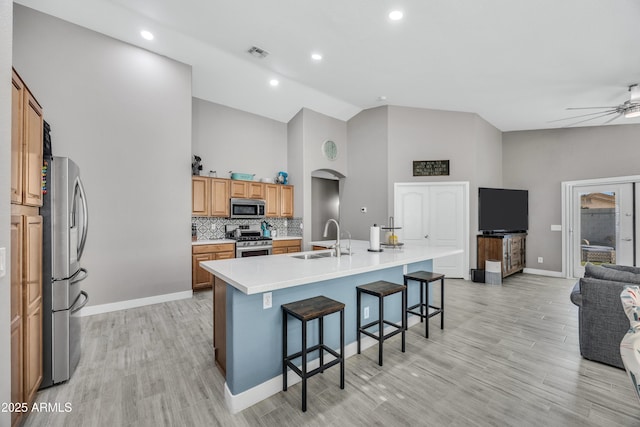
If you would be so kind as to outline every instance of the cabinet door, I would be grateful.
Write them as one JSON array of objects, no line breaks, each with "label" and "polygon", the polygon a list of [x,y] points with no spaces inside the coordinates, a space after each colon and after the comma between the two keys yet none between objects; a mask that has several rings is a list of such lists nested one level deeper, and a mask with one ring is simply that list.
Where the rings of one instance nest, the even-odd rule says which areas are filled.
[{"label": "cabinet door", "polygon": [[[23,221],[23,216],[19,215],[13,215],[11,220],[11,309],[11,402],[16,403],[24,402],[24,396],[23,377],[24,373],[23,354],[23,315],[22,292],[23,264],[23,234],[24,230]],[[21,413],[17,412],[12,412],[12,425],[18,424]]]},{"label": "cabinet door", "polygon": [[225,377],[226,375],[226,286],[227,286],[225,282],[217,277],[214,277],[213,294],[213,335],[214,357],[217,366],[222,372]]},{"label": "cabinet door", "polygon": [[24,194],[23,204],[31,206],[42,206],[42,177],[43,155],[43,121],[42,110],[38,103],[28,90],[24,90],[24,97],[24,177],[25,177],[23,190]]},{"label": "cabinet door", "polygon": [[264,199],[265,197],[265,184],[258,182],[249,182],[248,185],[248,197],[252,199]]},{"label": "cabinet door", "polygon": [[264,188],[265,192],[265,211],[266,217],[280,217],[280,196],[279,185],[275,184],[266,184]]},{"label": "cabinet door", "polygon": [[294,216],[294,186],[284,185],[280,189],[280,201],[281,199],[280,208],[280,216],[290,218]]},{"label": "cabinet door", "polygon": [[272,255],[283,254],[287,253],[287,248],[285,247],[273,247],[272,250]]},{"label": "cabinet door", "polygon": [[25,278],[23,292],[23,309],[25,314],[24,325],[24,382],[25,402],[32,402],[43,377],[42,354],[42,216],[27,216],[25,224],[25,252],[24,266]]},{"label": "cabinet door", "polygon": [[231,180],[230,187],[230,198],[248,198],[248,182],[244,181],[235,180]]},{"label": "cabinet door", "polygon": [[215,254],[215,258],[216,260],[225,259],[230,259],[235,258],[235,253],[231,251],[227,251],[229,252],[219,252]]},{"label": "cabinet door", "polygon": [[288,246],[287,249],[287,253],[296,253],[301,251],[301,246],[299,245],[295,245],[291,246]]},{"label": "cabinet door", "polygon": [[230,213],[230,204],[229,195],[230,189],[229,184],[229,180],[217,178],[219,179],[211,179],[211,206],[210,215],[216,217],[229,217]]},{"label": "cabinet door", "polygon": [[24,85],[18,75],[13,70],[12,79],[12,124],[11,147],[11,203],[22,204],[23,180],[23,125],[24,109],[23,105],[24,99]]},{"label": "cabinet door", "polygon": [[210,198],[210,182],[209,178],[203,177],[192,177],[192,216],[209,216]]},{"label": "cabinet door", "polygon": [[198,254],[192,255],[192,286],[193,290],[195,290],[212,287],[211,286],[212,275],[198,265],[200,264],[198,263],[215,259],[213,253],[205,253],[203,254]]}]

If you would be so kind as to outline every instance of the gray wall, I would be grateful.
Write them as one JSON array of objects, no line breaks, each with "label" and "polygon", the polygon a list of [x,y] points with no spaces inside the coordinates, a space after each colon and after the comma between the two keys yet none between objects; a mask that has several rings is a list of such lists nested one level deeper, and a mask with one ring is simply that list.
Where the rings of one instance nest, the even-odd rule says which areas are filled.
[{"label": "gray wall", "polygon": [[210,170],[216,170],[218,177],[229,178],[228,171],[256,174],[256,178],[275,178],[279,171],[287,171],[287,124],[246,112],[193,97],[193,130],[192,152],[202,157],[203,167],[201,174],[207,175]]},{"label": "gray wall", "polygon": [[55,155],[71,157],[79,164],[87,192],[90,214],[88,239],[82,264],[90,272],[84,286],[90,296],[90,306],[191,290],[190,226],[191,96],[191,70],[188,66],[30,9],[15,5],[13,63],[43,106],[45,119],[51,124],[53,147]]},{"label": "gray wall", "polygon": [[[7,272],[5,276],[0,278],[0,402],[11,402],[11,379],[10,310],[10,279],[11,275],[10,266],[11,253],[10,238],[10,186],[11,152],[11,85],[12,45],[12,0],[0,0],[0,82],[4,82],[0,86],[0,247],[7,249]],[[10,427],[10,413],[0,412],[0,427]]]},{"label": "gray wall", "polygon": [[[503,133],[503,172],[504,186],[511,188],[523,188],[529,190],[529,234],[527,240],[527,267],[558,272],[562,271],[562,232],[550,231],[551,224],[561,224],[561,182],[576,180],[611,177],[638,175],[640,160],[640,151],[638,147],[640,140],[640,125],[606,126],[512,132]],[[538,265],[536,257],[543,257],[544,263]]]},{"label": "gray wall", "polygon": [[[397,182],[423,182],[466,181],[470,183],[469,204],[470,232],[469,241],[469,263],[472,268],[476,265],[477,204],[477,188],[482,186],[495,187],[502,187],[502,133],[476,114],[392,106],[389,107],[388,196],[389,216],[394,210],[394,195],[393,184]],[[450,176],[414,177],[412,173],[412,160],[450,160]]]},{"label": "gray wall", "polygon": [[[379,225],[387,224],[389,213],[387,204],[388,198],[388,107],[384,106],[363,111],[348,121],[348,135],[349,153],[348,166],[349,176],[344,180],[341,192],[341,199],[340,212],[341,222],[345,229],[351,232],[354,239],[369,240],[369,228],[375,223]],[[367,213],[361,213],[360,207],[367,207]]]}]

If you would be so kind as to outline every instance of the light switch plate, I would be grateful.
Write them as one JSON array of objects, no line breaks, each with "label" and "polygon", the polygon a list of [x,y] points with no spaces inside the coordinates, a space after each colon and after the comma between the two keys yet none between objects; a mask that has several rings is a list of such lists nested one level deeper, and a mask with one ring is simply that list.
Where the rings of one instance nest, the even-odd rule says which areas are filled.
[{"label": "light switch plate", "polygon": [[550,229],[552,230],[550,231],[562,231],[562,226],[560,225],[551,225]]},{"label": "light switch plate", "polygon": [[0,277],[4,277],[6,274],[6,248],[0,248]]}]

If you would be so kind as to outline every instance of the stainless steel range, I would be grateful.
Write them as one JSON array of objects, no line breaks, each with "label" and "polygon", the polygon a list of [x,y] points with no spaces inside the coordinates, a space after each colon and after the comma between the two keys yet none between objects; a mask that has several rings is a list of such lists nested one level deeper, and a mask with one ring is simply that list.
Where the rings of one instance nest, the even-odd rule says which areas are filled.
[{"label": "stainless steel range", "polygon": [[259,226],[253,226],[243,225],[239,226],[231,225],[233,226],[226,225],[226,233],[227,237],[236,240],[236,258],[267,255],[271,255],[272,251],[272,238],[262,236],[262,232]]}]

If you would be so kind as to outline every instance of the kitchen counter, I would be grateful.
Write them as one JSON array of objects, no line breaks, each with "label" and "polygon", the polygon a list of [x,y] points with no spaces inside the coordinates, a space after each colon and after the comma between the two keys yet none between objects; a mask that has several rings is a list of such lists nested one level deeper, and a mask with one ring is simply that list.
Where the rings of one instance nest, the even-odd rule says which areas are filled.
[{"label": "kitchen counter", "polygon": [[252,257],[223,260],[207,261],[200,264],[203,268],[245,294],[249,295],[282,289],[379,270],[461,253],[461,250],[451,249],[431,248],[419,246],[405,246],[401,249],[386,249],[382,252],[368,252],[369,242],[353,240],[352,245],[352,255],[305,260],[294,257],[303,253],[277,255],[266,257]]},{"label": "kitchen counter", "polygon": [[298,236],[280,236],[276,237],[274,237],[271,239],[275,241],[282,240],[302,240],[302,237]]},{"label": "kitchen counter", "polygon": [[214,239],[210,240],[202,240],[192,241],[192,246],[195,245],[202,245],[215,244],[236,243],[236,241],[231,239]]},{"label": "kitchen counter", "polygon": [[[461,253],[462,250],[422,247],[406,245],[401,249],[386,249],[382,252],[368,252],[368,241],[352,241],[352,255],[311,259],[294,258],[303,254],[319,254],[330,250],[201,262],[201,266],[215,276],[213,297],[214,335],[214,360],[225,376],[225,400],[230,411],[236,413],[282,390],[282,320],[281,305],[320,295],[343,302],[345,306],[345,357],[356,354],[356,316],[363,314],[356,311],[356,286],[380,280],[403,284],[403,274],[422,270],[432,271],[432,259]],[[385,302],[385,318],[398,324],[401,319],[400,294],[389,296]],[[325,344],[335,348],[340,344],[336,316],[329,316],[325,322]],[[290,348],[301,348],[300,323],[291,321]],[[371,319],[377,319],[378,303],[369,296],[364,296],[363,307],[369,308]],[[411,286],[408,293],[409,305],[419,301],[419,287]],[[372,338],[365,337],[362,342],[363,350],[375,343]],[[409,325],[419,323],[419,318],[412,315],[409,319]],[[314,323],[309,336],[317,338],[317,328]],[[296,375],[289,375],[291,386]],[[308,360],[312,364],[318,361]]]}]

